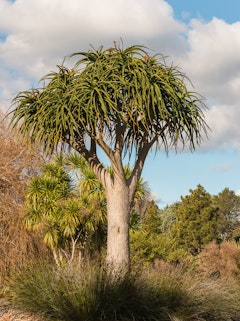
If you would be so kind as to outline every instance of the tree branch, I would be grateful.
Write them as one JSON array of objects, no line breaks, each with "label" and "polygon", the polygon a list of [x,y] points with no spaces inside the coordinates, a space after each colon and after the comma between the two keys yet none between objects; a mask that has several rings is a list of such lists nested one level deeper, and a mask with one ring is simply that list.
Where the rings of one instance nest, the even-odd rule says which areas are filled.
[{"label": "tree branch", "polygon": [[122,153],[123,147],[124,135],[126,128],[126,124],[124,124],[119,120],[116,125],[115,134],[116,138],[114,150],[120,152],[118,153]]},{"label": "tree branch", "polygon": [[110,175],[106,170],[106,169],[102,163],[98,158],[96,154],[96,144],[92,139],[91,142],[91,146],[90,150],[87,149],[83,138],[79,138],[78,142],[77,143],[72,141],[68,138],[64,136],[64,142],[66,143],[80,154],[86,160],[93,171],[104,187],[105,189],[106,185],[106,181],[110,179]]},{"label": "tree branch", "polygon": [[108,157],[110,161],[112,167],[116,177],[112,177],[113,181],[115,179],[125,180],[124,169],[123,170],[122,157],[122,151],[123,147],[124,133],[125,129],[124,126],[121,126],[121,122],[119,121],[115,128],[115,146],[113,151],[105,141],[103,135],[103,131],[99,129],[98,136],[96,139],[97,144],[100,146]]},{"label": "tree branch", "polygon": [[[157,135],[149,142],[147,142],[147,135],[146,133],[145,140],[145,144],[144,142],[142,148],[139,149],[137,161],[136,161],[132,172],[130,176],[127,181],[129,187],[130,193],[130,201],[132,202],[138,182],[141,176],[145,161],[149,151],[156,141],[158,140],[159,136]],[[162,132],[164,130],[163,128]]]},{"label": "tree branch", "polygon": [[90,153],[93,155],[97,155],[96,150],[96,141],[95,140],[91,138],[91,139]]}]

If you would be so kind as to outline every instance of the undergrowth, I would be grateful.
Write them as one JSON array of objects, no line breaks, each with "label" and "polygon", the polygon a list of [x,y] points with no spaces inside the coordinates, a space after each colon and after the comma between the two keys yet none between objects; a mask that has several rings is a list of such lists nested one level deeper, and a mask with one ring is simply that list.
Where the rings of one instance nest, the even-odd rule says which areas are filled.
[{"label": "undergrowth", "polygon": [[230,284],[223,280],[219,279],[204,278],[192,271],[188,271],[181,267],[166,266],[154,270],[146,269],[140,272],[133,269],[128,275],[113,278],[101,267],[87,265],[83,267],[75,266],[64,268],[59,270],[48,264],[38,264],[18,272],[12,277],[9,286],[8,297],[13,306],[23,311],[40,314],[47,320],[70,321],[177,321],[205,321],[226,321],[240,315],[240,291],[239,286],[235,283]]}]

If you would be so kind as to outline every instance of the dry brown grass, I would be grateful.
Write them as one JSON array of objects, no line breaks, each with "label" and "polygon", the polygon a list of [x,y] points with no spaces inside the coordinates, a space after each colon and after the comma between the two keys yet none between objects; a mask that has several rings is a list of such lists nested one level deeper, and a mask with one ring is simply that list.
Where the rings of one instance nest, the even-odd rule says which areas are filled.
[{"label": "dry brown grass", "polygon": [[39,321],[43,321],[41,318],[27,313],[23,313],[19,311],[11,309],[11,308],[10,304],[6,301],[2,299],[0,299],[0,321]]},{"label": "dry brown grass", "polygon": [[0,321],[44,321],[43,319],[35,315],[26,313],[23,313],[19,311],[15,310],[10,310],[8,311],[0,312]]}]

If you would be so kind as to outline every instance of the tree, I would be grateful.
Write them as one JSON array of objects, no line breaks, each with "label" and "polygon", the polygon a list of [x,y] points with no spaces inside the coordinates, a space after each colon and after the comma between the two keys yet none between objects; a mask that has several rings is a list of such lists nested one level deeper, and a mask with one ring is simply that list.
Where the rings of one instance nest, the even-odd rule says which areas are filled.
[{"label": "tree", "polygon": [[213,196],[213,204],[218,208],[219,214],[219,223],[220,221],[219,228],[219,237],[223,240],[229,241],[233,239],[234,237],[239,238],[240,218],[240,196],[236,195],[234,191],[229,190],[229,188],[225,188],[225,189],[215,196]]},{"label": "tree", "polygon": [[[203,112],[204,103],[198,95],[188,90],[185,83],[187,77],[176,68],[166,66],[163,58],[160,54],[150,57],[147,53],[145,47],[137,46],[131,46],[125,49],[117,45],[105,50],[101,47],[97,50],[92,49],[87,52],[73,53],[74,58],[80,57],[73,68],[69,69],[63,65],[59,66],[57,72],[53,72],[44,77],[46,84],[43,88],[20,92],[14,100],[15,106],[12,112],[12,127],[19,125],[19,130],[22,135],[29,137],[31,142],[42,146],[47,154],[60,147],[69,146],[83,156],[88,163],[106,191],[108,227],[107,246],[107,263],[112,269],[117,271],[128,267],[130,261],[129,238],[129,229],[130,211],[138,181],[141,175],[145,160],[151,148],[159,149],[164,147],[167,152],[169,148],[188,145],[193,150],[196,144],[200,143],[203,135],[207,130]],[[127,157],[133,159],[133,169],[131,175],[127,178],[124,169],[124,161]],[[100,159],[100,150],[104,152],[113,168],[111,174]]]},{"label": "tree", "polygon": [[176,222],[171,229],[172,237],[176,239],[178,244],[193,255],[197,254],[202,250],[205,245],[218,238],[219,224],[218,217],[219,219],[217,208],[213,206],[212,201],[211,195],[205,191],[205,189],[199,184],[195,190],[190,190],[190,194],[182,198],[176,209]]},{"label": "tree", "polygon": [[163,209],[161,210],[160,215],[162,220],[161,229],[163,233],[167,235],[171,234],[171,230],[174,225],[176,221],[176,211],[179,204],[179,202],[175,202],[174,204],[168,205]]},{"label": "tree", "polygon": [[[89,183],[85,176],[85,181],[81,180],[82,186],[85,182],[86,189],[82,191],[74,186],[71,178],[69,166],[65,166],[66,161],[70,165],[71,155],[67,160],[62,156],[55,158],[50,162],[44,165],[36,176],[32,178],[28,187],[25,204],[28,211],[24,221],[26,229],[31,230],[41,230],[43,234],[43,240],[51,249],[56,263],[59,267],[63,262],[71,263],[75,257],[77,247],[80,258],[85,252],[87,246],[91,248],[91,243],[96,242],[98,232],[105,223],[106,219],[105,200],[102,201],[102,197],[99,197],[100,193],[96,191],[95,186],[100,184],[94,179],[95,184]],[[89,166],[85,166],[84,170],[85,174],[88,173],[89,177],[94,178]],[[81,159],[77,160],[80,164]]]}]

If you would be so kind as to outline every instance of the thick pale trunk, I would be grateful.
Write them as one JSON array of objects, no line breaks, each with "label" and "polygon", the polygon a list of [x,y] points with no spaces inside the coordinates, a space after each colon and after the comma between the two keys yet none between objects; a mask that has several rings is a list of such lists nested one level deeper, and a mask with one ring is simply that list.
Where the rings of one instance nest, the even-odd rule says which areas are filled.
[{"label": "thick pale trunk", "polygon": [[107,249],[107,260],[108,267],[114,271],[118,271],[125,270],[129,267],[130,258],[129,239],[129,221],[130,211],[129,190],[127,186],[123,183],[115,183],[113,187],[112,185],[111,188],[106,190],[107,194],[107,204],[108,226]]}]

